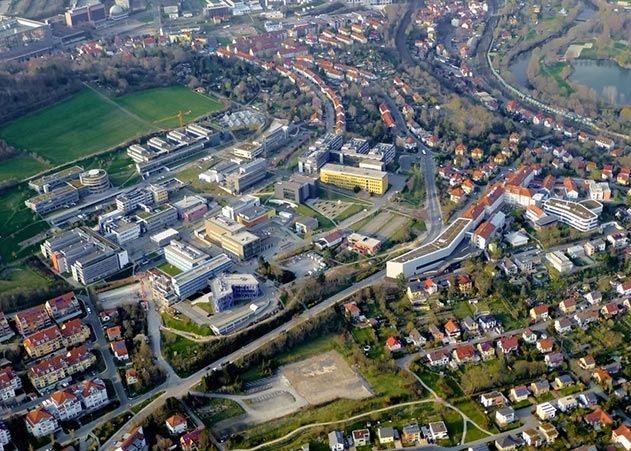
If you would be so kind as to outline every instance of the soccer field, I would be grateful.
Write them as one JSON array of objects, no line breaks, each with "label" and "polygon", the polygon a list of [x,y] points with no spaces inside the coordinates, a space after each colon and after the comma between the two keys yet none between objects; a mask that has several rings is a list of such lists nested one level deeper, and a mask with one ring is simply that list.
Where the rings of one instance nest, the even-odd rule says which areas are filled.
[{"label": "soccer field", "polygon": [[[182,111],[187,122],[205,114],[223,109],[223,104],[217,100],[196,93],[183,86],[152,89],[116,98],[109,99],[87,88],[61,102],[17,119],[0,127],[0,137],[16,148],[29,152],[34,152],[50,162],[53,167],[109,149],[132,138],[137,137],[159,128],[172,128],[179,125],[178,112]],[[0,162],[0,182],[10,178],[21,179],[48,168],[35,160],[23,156],[19,159],[11,159]]]}]

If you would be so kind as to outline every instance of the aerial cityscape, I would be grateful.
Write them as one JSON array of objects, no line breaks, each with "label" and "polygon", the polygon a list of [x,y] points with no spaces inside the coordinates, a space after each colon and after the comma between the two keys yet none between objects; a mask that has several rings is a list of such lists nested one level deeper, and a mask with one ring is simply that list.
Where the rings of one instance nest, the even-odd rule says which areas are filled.
[{"label": "aerial cityscape", "polygon": [[156,451],[361,451],[376,450],[513,451],[519,449],[595,451],[631,449],[631,2],[621,0],[0,0],[0,450]]}]

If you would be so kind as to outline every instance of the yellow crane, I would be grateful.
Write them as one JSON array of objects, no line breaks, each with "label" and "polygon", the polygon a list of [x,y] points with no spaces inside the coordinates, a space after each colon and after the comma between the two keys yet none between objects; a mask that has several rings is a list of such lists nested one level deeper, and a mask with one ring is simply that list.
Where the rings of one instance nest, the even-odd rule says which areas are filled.
[{"label": "yellow crane", "polygon": [[186,112],[180,111],[178,112],[177,116],[179,120],[179,123],[180,127],[184,127],[185,123],[185,119],[184,117],[185,115],[189,115],[191,112],[190,110]]}]

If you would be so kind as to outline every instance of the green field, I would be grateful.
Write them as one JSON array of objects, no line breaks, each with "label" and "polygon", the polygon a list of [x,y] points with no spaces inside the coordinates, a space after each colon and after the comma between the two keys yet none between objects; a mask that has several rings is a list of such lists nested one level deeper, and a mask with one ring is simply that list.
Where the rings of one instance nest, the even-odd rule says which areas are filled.
[{"label": "green field", "polygon": [[[157,129],[178,127],[179,123],[177,115],[179,111],[185,112],[184,120],[188,122],[202,115],[222,109],[224,105],[216,99],[198,94],[183,86],[158,88],[109,99],[87,88],[63,101],[17,119],[0,127],[0,137],[16,148],[36,153],[49,162],[51,167],[86,157],[113,147]],[[14,178],[19,180],[50,168],[45,163],[39,162],[26,155],[0,162],[0,181]]]},{"label": "green field", "polygon": [[166,327],[177,330],[194,334],[200,336],[205,336],[214,335],[210,327],[208,326],[200,325],[194,322],[185,316],[181,315],[177,317],[175,317],[167,313],[163,313],[162,316],[163,321]]},{"label": "green field", "polygon": [[24,201],[33,194],[24,186],[20,186],[9,190],[0,195],[0,264],[7,263],[13,259],[28,255],[27,248],[22,249],[19,243],[34,236],[48,228],[46,222],[40,219],[30,210],[24,205]]},{"label": "green field", "polygon": [[0,162],[0,181],[12,179],[20,180],[33,174],[35,174],[50,168],[51,166],[37,160],[26,154],[19,154],[21,155]]},{"label": "green field", "polygon": [[198,117],[223,109],[222,103],[216,99],[197,93],[183,86],[174,86],[176,87],[160,88],[134,93],[117,99],[117,103],[126,108],[133,113],[153,123],[160,128],[173,128],[179,126],[178,112],[183,111],[185,122],[189,122]]},{"label": "green field", "polygon": [[180,269],[173,265],[167,262],[165,262],[158,266],[158,267],[161,271],[168,275],[173,277],[176,276],[182,272]]},{"label": "green field", "polygon": [[17,267],[10,267],[5,269],[0,272],[0,292],[5,293],[9,292],[14,289],[22,287],[27,287],[32,289],[43,288],[47,286],[50,281],[45,277],[27,266],[21,266]]}]

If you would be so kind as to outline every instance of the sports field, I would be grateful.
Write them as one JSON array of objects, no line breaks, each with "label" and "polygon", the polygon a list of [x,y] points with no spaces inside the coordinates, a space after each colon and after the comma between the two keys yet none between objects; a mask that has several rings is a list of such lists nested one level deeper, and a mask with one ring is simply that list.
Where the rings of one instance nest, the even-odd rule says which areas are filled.
[{"label": "sports field", "polygon": [[[198,94],[183,86],[157,88],[110,99],[88,88],[63,101],[22,117],[0,127],[0,137],[16,148],[36,153],[49,161],[53,167],[111,148],[130,139],[160,128],[172,128],[179,125],[178,112],[182,111],[187,122],[205,114],[223,109],[223,104],[216,99]],[[11,178],[22,179],[46,169],[45,165],[27,157],[21,157],[0,162],[0,181]]]}]

